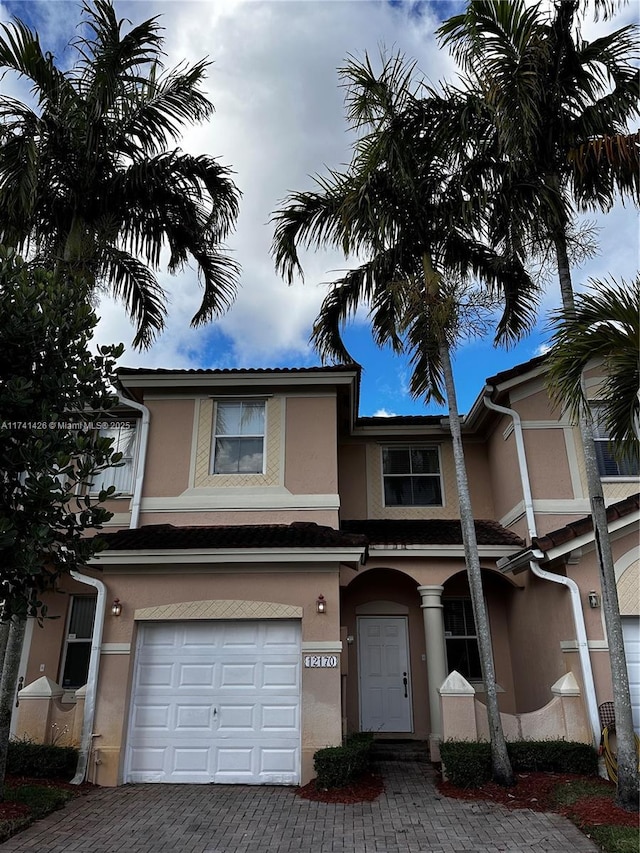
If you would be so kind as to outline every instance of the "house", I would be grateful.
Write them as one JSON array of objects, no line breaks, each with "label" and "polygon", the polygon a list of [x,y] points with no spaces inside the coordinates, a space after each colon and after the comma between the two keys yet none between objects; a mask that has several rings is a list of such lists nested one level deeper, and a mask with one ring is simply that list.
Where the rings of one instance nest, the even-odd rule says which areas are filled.
[{"label": "house", "polygon": [[[120,369],[122,417],[114,431],[125,462],[94,485],[115,482],[122,495],[109,503],[114,517],[102,534],[109,546],[79,575],[48,596],[49,620],[28,626],[15,735],[82,737],[82,774],[102,785],[142,782],[306,783],[313,775],[313,752],[339,742],[344,732],[370,730],[380,737],[428,740],[434,761],[445,725],[440,689],[450,672],[459,673],[481,701],[484,692],[463,551],[452,449],[446,417],[358,417],[359,367],[348,365],[292,369],[220,370]],[[586,741],[599,736],[598,706],[613,697],[580,435],[574,424],[550,404],[545,385],[545,359],[541,357],[489,378],[463,423],[464,446],[494,652],[500,708],[506,715],[534,714],[549,703],[551,687],[570,672],[584,713]],[[601,427],[597,436],[634,697],[636,721],[640,725],[638,470],[615,462]],[[596,364],[586,377],[596,407],[600,370]]]}]

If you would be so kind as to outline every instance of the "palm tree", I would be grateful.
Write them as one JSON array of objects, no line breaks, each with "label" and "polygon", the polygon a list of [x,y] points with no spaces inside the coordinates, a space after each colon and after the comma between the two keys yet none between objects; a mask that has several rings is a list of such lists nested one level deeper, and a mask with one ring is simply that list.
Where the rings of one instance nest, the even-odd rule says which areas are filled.
[{"label": "palm tree", "polygon": [[0,94],[0,241],[43,259],[60,271],[82,274],[90,291],[104,287],[124,302],[137,328],[135,346],[148,346],[164,325],[165,295],[153,271],[160,270],[162,249],[168,250],[167,268],[173,274],[193,258],[203,283],[203,300],[191,323],[202,324],[224,311],[234,299],[238,266],[220,247],[238,217],[238,194],[228,169],[209,156],[193,156],[170,146],[178,141],[182,128],[209,118],[214,108],[201,88],[208,62],[162,70],[162,38],[157,18],[151,18],[125,32],[109,1],[83,2],[85,35],[71,42],[79,58],[68,72],[56,67],[52,54],[43,52],[37,35],[19,20],[3,26],[0,38],[0,69],[30,80],[35,107]]},{"label": "palm tree", "polygon": [[[520,262],[492,251],[478,238],[473,219],[473,207],[466,204],[465,189],[458,176],[448,173],[445,155],[436,149],[430,151],[428,137],[417,140],[403,118],[414,106],[417,88],[413,81],[414,67],[398,56],[384,60],[380,75],[375,74],[367,56],[362,64],[352,59],[339,71],[347,90],[347,117],[358,136],[349,169],[316,179],[317,191],[292,193],[275,214],[274,256],[277,268],[291,284],[295,273],[303,273],[298,253],[299,246],[337,247],[347,256],[366,259],[334,282],[322,305],[311,337],[323,360],[352,361],[341,338],[342,325],[362,304],[369,305],[373,336],[379,347],[389,343],[396,352],[409,352],[413,369],[411,388],[413,395],[448,403],[466,562],[486,692],[491,744],[493,777],[504,785],[514,784],[498,708],[493,660],[464,457],[450,354],[470,305],[461,294],[460,285],[474,277],[481,277],[491,289],[505,293],[507,306],[498,331],[500,339],[513,339],[526,329],[533,312],[534,286]],[[469,222],[462,214],[469,208]]]},{"label": "palm tree", "polygon": [[[575,307],[567,238],[579,208],[609,209],[618,193],[639,198],[637,137],[629,133],[627,123],[639,113],[638,88],[640,73],[635,65],[637,29],[629,25],[589,43],[581,39],[577,26],[581,4],[578,0],[557,0],[549,14],[539,5],[527,7],[523,1],[471,0],[465,14],[451,18],[438,30],[443,43],[451,45],[466,74],[466,101],[458,116],[472,114],[481,130],[475,139],[488,165],[486,184],[501,186],[503,207],[495,206],[491,230],[496,239],[520,241],[523,234],[537,247],[550,247],[555,256],[565,317],[574,316]],[[600,568],[604,610],[611,661],[618,747],[618,803],[629,809],[638,809],[638,773],[625,654],[605,505],[593,438],[593,425],[588,410],[583,409],[579,420]],[[453,120],[445,131],[454,145],[459,130]],[[600,3],[610,12],[614,3]]]},{"label": "palm tree", "polygon": [[640,275],[632,282],[590,281],[590,291],[576,294],[575,312],[556,311],[553,315],[553,327],[552,348],[549,354],[549,378],[556,400],[565,405],[576,420],[589,405],[583,390],[582,373],[593,359],[602,359],[607,378],[598,393],[602,427],[610,439],[619,460],[637,464],[640,417]]}]

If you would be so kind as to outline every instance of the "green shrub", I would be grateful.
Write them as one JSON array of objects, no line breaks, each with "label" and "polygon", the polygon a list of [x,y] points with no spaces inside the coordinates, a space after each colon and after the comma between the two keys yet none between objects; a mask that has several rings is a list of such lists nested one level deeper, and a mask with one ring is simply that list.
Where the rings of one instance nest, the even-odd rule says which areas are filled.
[{"label": "green shrub", "polygon": [[491,778],[491,756],[489,743],[485,742],[459,741],[450,740],[440,743],[440,751],[443,764],[445,766],[447,779],[454,785],[461,788],[471,788],[478,787]]},{"label": "green shrub", "polygon": [[29,786],[22,786],[13,790],[7,798],[14,802],[23,804],[28,806],[34,819],[38,819],[64,806],[73,795],[68,791],[57,788],[44,787],[40,785],[31,785]]},{"label": "green shrub", "polygon": [[[507,743],[507,749],[514,771],[547,771],[593,775],[597,775],[597,753],[590,744],[562,741],[516,741]],[[491,778],[491,763],[490,746],[488,742],[446,741],[440,744],[440,751],[448,780],[457,787],[464,788],[478,787]]]},{"label": "green shrub", "polygon": [[328,747],[317,751],[314,756],[314,766],[317,775],[316,782],[316,787],[322,789],[343,787],[349,784],[369,768],[371,748],[373,744],[373,735],[367,732],[353,734],[347,737],[343,746],[337,747]]},{"label": "green shrub", "polygon": [[35,743],[25,738],[10,741],[8,746],[7,765],[7,773],[14,776],[70,780],[75,773],[78,757],[78,750],[73,747],[65,747],[53,745]]}]

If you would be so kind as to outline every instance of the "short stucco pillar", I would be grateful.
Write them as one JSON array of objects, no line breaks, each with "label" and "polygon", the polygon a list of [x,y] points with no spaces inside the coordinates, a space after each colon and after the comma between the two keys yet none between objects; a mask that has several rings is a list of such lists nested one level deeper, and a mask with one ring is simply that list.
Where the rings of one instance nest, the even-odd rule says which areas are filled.
[{"label": "short stucco pillar", "polygon": [[440,689],[443,726],[443,739],[478,741],[478,735],[475,708],[475,691],[472,685],[460,674],[455,670],[447,676]]},{"label": "short stucco pillar", "polygon": [[50,729],[54,703],[59,702],[64,692],[61,687],[46,676],[42,677],[22,688],[19,694],[19,701],[16,731],[16,737],[27,737],[37,743],[49,743],[51,734]]},{"label": "short stucco pillar", "polygon": [[579,686],[573,673],[569,672],[556,681],[550,689],[554,697],[559,697],[561,701],[565,732],[567,740],[588,743],[592,741],[592,736],[588,720],[580,693]]},{"label": "short stucco pillar", "polygon": [[428,681],[428,694],[430,714],[430,729],[429,742],[431,759],[434,763],[440,761],[439,744],[442,738],[442,721],[439,689],[447,676],[446,650],[445,643],[442,598],[443,587],[439,585],[432,586],[419,586],[418,591],[421,597],[421,606],[423,613]]}]

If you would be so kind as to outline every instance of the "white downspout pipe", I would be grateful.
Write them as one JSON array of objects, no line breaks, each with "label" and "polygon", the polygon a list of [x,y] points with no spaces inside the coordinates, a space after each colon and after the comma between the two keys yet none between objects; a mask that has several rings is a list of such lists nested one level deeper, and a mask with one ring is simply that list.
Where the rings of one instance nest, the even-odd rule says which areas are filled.
[{"label": "white downspout pipe", "polygon": [[142,413],[140,441],[137,458],[136,472],[131,507],[130,529],[134,529],[139,526],[139,522],[142,493],[146,463],[146,458],[150,418],[150,411],[145,405],[131,399],[118,395],[118,398],[122,404],[135,409]]},{"label": "white downspout pipe", "polygon": [[[72,780],[72,784],[81,784],[86,776],[88,762],[93,740],[93,726],[95,714],[98,675],[104,623],[106,596],[106,587],[102,581],[93,577],[72,571],[71,576],[80,582],[93,586],[97,591],[96,611],[93,628],[91,649],[87,679],[82,735],[76,774]],[[137,528],[139,522],[141,499],[144,477],[150,418],[149,408],[135,401],[118,395],[119,401],[125,405],[140,411],[142,415],[141,431],[131,509],[130,529]]]},{"label": "white downspout pipe", "polygon": [[[592,730],[594,744],[599,744],[601,730],[593,674],[579,588],[573,579],[544,570],[540,566],[538,561],[544,557],[543,551],[532,551],[533,558],[529,562],[532,573],[541,579],[566,586],[569,590],[579,656],[582,670],[587,710]],[[537,531],[520,416],[516,411],[499,405],[492,401],[489,396],[493,390],[492,386],[486,386],[483,401],[487,408],[512,418],[524,501],[525,513],[530,540],[537,537]]]},{"label": "white downspout pipe", "polygon": [[98,579],[72,570],[71,575],[75,580],[94,587],[97,591],[96,609],[93,630],[86,689],[82,733],[76,774],[70,783],[80,785],[85,779],[90,751],[92,746],[93,726],[95,712],[97,685],[105,613],[106,593],[105,583]]}]

